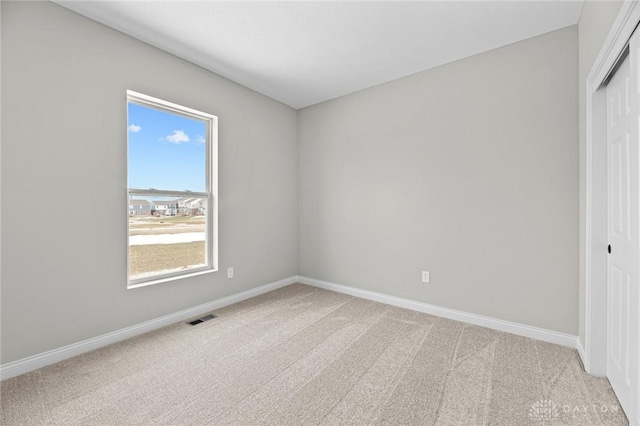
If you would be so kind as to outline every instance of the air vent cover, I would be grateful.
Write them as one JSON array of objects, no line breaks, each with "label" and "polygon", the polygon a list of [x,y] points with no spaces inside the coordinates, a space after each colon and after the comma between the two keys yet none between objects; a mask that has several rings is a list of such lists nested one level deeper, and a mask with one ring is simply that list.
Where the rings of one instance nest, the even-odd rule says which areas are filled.
[{"label": "air vent cover", "polygon": [[187,322],[188,325],[194,326],[196,325],[212,319],[217,318],[217,316],[212,314],[208,314],[200,318]]}]

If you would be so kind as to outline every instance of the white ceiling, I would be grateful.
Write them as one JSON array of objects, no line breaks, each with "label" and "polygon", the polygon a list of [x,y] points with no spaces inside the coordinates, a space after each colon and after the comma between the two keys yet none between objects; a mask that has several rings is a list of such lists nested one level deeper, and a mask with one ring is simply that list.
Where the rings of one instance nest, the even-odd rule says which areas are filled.
[{"label": "white ceiling", "polygon": [[219,74],[295,108],[301,108],[440,65],[578,23],[583,1],[461,1],[365,2],[361,1],[233,2],[173,0],[167,1],[55,1],[61,5]]}]

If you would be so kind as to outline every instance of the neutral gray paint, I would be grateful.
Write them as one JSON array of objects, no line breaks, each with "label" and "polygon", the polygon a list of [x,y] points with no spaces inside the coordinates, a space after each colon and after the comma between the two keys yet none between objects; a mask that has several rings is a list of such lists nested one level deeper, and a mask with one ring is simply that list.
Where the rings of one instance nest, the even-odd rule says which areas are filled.
[{"label": "neutral gray paint", "polygon": [[579,338],[584,347],[585,339],[585,279],[584,274],[586,261],[585,256],[586,178],[585,166],[586,162],[586,79],[601,48],[622,5],[622,1],[585,1],[578,25],[579,41],[579,118],[580,192],[580,246],[579,313]]},{"label": "neutral gray paint", "polygon": [[[297,118],[295,110],[198,67],[53,4],[37,2],[2,2],[2,296],[1,363],[6,363],[86,339],[297,274],[297,269]],[[219,117],[220,269],[218,273],[131,290],[126,290],[126,93],[127,88],[214,114]],[[235,266],[235,279],[226,280],[226,267]]]},{"label": "neutral gray paint", "polygon": [[[512,321],[575,334],[577,330],[578,232],[577,27],[564,29],[340,98],[296,112],[288,107],[170,55],[50,3],[2,2],[2,267],[1,363],[11,362],[296,274],[322,279]],[[125,220],[126,157],[124,95],[128,88],[219,115],[220,119],[220,272],[181,281],[126,291]],[[620,5],[587,2],[580,23],[580,76],[589,55],[594,57]],[[92,205],[84,215],[72,212],[75,201]],[[420,270],[431,270],[432,285],[420,284]],[[227,281],[223,270],[234,265],[236,278]]]},{"label": "neutral gray paint", "polygon": [[[299,111],[299,271],[302,275],[487,316],[571,334],[578,333],[578,195],[577,26],[573,26],[304,109]],[[421,270],[431,270],[431,285],[421,284]]]}]

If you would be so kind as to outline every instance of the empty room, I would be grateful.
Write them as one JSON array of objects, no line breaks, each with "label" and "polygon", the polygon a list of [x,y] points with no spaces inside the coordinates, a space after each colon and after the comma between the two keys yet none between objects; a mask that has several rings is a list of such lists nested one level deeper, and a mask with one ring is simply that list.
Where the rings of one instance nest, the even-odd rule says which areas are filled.
[{"label": "empty room", "polygon": [[0,425],[640,425],[640,29],[640,1],[96,1],[0,1],[1,44],[0,251]]}]

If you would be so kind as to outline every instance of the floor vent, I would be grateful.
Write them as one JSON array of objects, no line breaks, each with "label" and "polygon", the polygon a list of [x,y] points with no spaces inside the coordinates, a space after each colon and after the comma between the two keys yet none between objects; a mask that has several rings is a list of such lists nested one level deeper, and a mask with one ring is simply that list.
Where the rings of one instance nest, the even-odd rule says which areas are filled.
[{"label": "floor vent", "polygon": [[187,322],[188,325],[194,326],[196,325],[215,318],[218,316],[212,314],[208,314],[200,318]]}]

